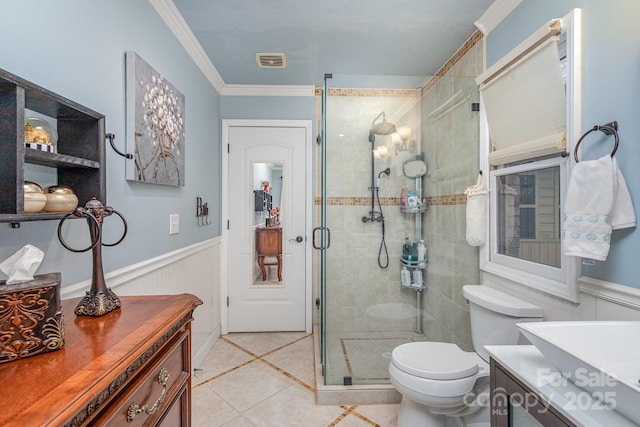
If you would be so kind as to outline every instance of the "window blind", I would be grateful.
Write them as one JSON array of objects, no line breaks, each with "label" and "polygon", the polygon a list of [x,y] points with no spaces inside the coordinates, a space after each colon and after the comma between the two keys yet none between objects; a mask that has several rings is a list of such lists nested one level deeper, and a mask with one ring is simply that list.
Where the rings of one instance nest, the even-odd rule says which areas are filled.
[{"label": "window blind", "polygon": [[509,54],[513,59],[501,60],[479,77],[480,89],[484,103],[492,148],[488,158],[491,165],[499,165],[542,156],[566,150],[566,105],[565,86],[557,43],[559,30],[558,21],[553,21],[544,30],[536,33],[534,41],[526,40],[528,46],[523,49],[521,45]]}]

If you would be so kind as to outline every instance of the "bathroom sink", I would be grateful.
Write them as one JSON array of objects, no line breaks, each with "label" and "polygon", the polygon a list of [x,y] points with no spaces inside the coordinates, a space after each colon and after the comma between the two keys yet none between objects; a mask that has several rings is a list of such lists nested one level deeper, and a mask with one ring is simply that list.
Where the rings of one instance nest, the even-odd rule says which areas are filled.
[{"label": "bathroom sink", "polygon": [[574,408],[588,410],[601,410],[607,404],[640,426],[640,321],[556,321],[554,322],[533,322],[516,324],[523,334],[562,374],[554,376],[541,371],[538,380],[541,385],[568,380],[590,394],[582,396],[566,396],[573,404]]}]

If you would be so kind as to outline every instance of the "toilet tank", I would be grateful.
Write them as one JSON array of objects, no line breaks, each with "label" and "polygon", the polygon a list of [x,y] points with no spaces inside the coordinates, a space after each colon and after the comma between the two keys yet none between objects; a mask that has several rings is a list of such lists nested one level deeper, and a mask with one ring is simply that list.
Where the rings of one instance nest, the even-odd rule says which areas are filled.
[{"label": "toilet tank", "polygon": [[511,345],[527,343],[521,335],[515,323],[535,321],[542,321],[543,311],[540,307],[484,285],[465,285],[463,289],[463,295],[469,301],[470,307],[471,332],[474,349],[485,361],[489,362],[489,354],[484,350],[484,345]]}]

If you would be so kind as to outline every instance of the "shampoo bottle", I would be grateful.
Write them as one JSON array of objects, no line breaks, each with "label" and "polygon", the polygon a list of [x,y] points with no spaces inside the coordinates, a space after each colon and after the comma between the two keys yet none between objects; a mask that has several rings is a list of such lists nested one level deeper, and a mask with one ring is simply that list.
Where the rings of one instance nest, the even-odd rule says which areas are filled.
[{"label": "shampoo bottle", "polygon": [[406,287],[410,287],[411,285],[411,274],[409,270],[408,270],[405,265],[401,271],[401,278],[402,286]]},{"label": "shampoo bottle", "polygon": [[424,244],[424,240],[420,240],[420,241],[417,248],[418,261],[418,265],[423,269],[426,265],[426,259],[427,261],[426,252],[426,248]]},{"label": "shampoo bottle", "polygon": [[417,269],[413,271],[413,285],[411,286],[418,288],[422,288],[423,284],[422,271],[418,269]]}]

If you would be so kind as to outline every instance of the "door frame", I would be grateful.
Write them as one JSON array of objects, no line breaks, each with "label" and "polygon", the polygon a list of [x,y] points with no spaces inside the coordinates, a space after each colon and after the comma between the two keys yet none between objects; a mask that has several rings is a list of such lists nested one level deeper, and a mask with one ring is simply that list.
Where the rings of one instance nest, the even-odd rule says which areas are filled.
[{"label": "door frame", "polygon": [[308,237],[312,223],[313,204],[312,179],[312,120],[272,120],[250,119],[222,119],[221,158],[221,189],[222,217],[221,230],[222,240],[220,302],[220,316],[221,334],[228,335],[228,315],[227,298],[229,294],[228,275],[228,235],[227,222],[230,218],[229,207],[229,153],[228,148],[230,127],[250,127],[299,128],[305,129],[305,170],[306,168],[304,202],[305,208],[305,329],[308,334],[312,331],[313,297],[312,286],[312,254],[311,245]]}]

